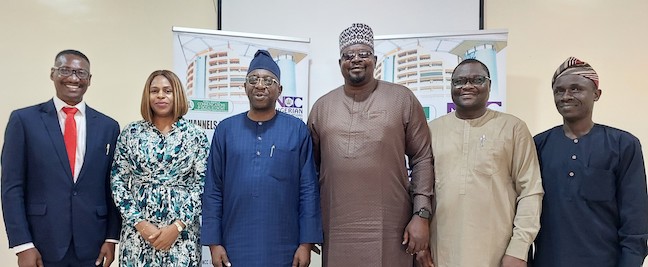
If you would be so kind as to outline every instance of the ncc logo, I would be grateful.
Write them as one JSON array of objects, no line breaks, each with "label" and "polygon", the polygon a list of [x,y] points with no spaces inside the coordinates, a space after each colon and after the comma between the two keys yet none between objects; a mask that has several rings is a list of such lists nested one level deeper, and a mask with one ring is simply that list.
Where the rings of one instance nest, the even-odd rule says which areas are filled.
[{"label": "ncc logo", "polygon": [[280,106],[286,108],[302,108],[303,106],[303,98],[301,97],[287,96],[283,96],[285,97],[281,97],[277,100]]}]

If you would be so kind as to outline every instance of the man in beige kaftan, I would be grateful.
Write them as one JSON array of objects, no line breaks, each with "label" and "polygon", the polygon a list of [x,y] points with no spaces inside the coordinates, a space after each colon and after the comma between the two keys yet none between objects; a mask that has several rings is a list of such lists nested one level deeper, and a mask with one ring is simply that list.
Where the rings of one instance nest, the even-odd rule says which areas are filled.
[{"label": "man in beige kaftan", "polygon": [[[431,225],[431,245],[435,267],[457,267],[468,266],[491,267],[526,267],[527,253],[540,227],[539,222],[543,192],[534,141],[525,123],[512,115],[487,109],[490,87],[488,68],[478,60],[470,59],[461,62],[453,72],[451,95],[456,107],[456,111],[436,119],[430,123],[435,170],[435,187],[436,213]],[[419,260],[424,253],[418,253]]]},{"label": "man in beige kaftan", "polygon": [[[425,116],[421,105],[410,90],[403,86],[376,80],[373,76],[376,58],[373,54],[373,34],[367,25],[355,24],[341,33],[340,39],[341,57],[339,64],[346,83],[323,96],[314,105],[308,121],[314,143],[314,155],[320,171],[320,184],[324,231],[323,263],[325,267],[351,266],[392,267],[410,267],[413,263],[413,253],[428,249],[429,223],[433,183],[430,142]],[[407,174],[406,155],[412,171],[410,182]]]}]

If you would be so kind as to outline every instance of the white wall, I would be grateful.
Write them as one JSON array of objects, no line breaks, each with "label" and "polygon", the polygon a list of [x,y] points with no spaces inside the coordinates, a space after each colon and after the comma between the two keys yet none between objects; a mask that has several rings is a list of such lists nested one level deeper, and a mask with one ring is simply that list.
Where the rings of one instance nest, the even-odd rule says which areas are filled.
[{"label": "white wall", "polygon": [[486,28],[509,28],[508,56],[507,70],[508,111],[520,117],[527,122],[532,133],[536,133],[561,123],[560,116],[555,109],[551,91],[551,78],[557,66],[570,56],[575,56],[591,64],[600,76],[600,86],[603,91],[601,98],[594,106],[594,121],[628,130],[645,143],[648,143],[648,125],[642,115],[648,113],[648,106],[644,102],[648,94],[642,81],[648,66],[648,56],[645,47],[648,42],[648,17],[644,15],[648,8],[648,1],[642,0],[617,1],[561,0],[525,1],[507,0],[486,0]]}]

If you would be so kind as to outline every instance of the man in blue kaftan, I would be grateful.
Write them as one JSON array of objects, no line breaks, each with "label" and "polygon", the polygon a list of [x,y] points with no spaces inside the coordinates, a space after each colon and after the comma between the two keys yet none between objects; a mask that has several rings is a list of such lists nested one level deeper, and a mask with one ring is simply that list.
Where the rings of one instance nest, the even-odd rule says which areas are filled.
[{"label": "man in blue kaftan", "polygon": [[592,122],[593,105],[603,93],[598,86],[598,75],[590,65],[571,56],[555,72],[552,83],[555,104],[563,119],[563,125],[557,126],[535,136],[545,193],[541,218],[541,228],[535,242],[535,254],[531,262],[534,267],[575,267],[579,266],[606,267],[640,267],[648,252],[646,244],[648,237],[648,196],[646,192],[646,175],[640,142],[636,137],[625,131]]},{"label": "man in blue kaftan", "polygon": [[312,143],[308,129],[302,121],[292,116],[275,110],[276,101],[282,91],[279,68],[268,51],[259,50],[250,64],[245,84],[245,90],[250,102],[250,110],[223,120],[214,131],[208,163],[203,200],[203,225],[201,235],[201,243],[210,247],[213,266],[227,266],[262,267],[271,266],[294,266],[305,267],[310,264],[310,251],[313,245],[323,241],[318,181],[312,154]]}]

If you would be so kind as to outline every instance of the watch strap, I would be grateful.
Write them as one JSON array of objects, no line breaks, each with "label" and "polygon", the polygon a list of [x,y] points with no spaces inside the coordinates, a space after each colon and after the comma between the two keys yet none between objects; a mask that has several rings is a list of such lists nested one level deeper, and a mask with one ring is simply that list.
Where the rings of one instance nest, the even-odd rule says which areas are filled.
[{"label": "watch strap", "polygon": [[176,227],[178,231],[178,232],[182,232],[184,229],[184,228],[178,221],[174,221],[173,223]]}]

